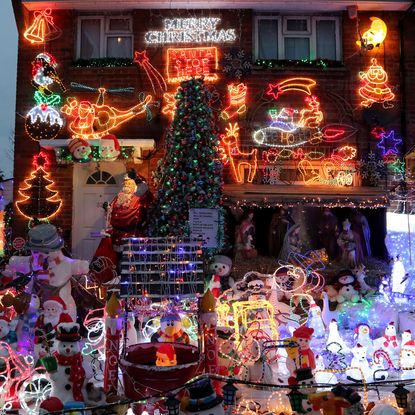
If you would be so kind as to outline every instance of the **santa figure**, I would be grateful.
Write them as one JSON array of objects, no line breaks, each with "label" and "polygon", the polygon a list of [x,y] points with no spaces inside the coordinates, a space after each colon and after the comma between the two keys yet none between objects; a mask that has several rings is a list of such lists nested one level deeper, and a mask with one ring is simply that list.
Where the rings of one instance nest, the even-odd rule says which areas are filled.
[{"label": "santa figure", "polygon": [[315,357],[313,352],[310,348],[309,344],[312,336],[314,332],[314,329],[309,327],[301,326],[293,332],[293,336],[295,341],[299,344],[298,357],[298,363],[296,367],[316,369]]},{"label": "santa figure", "polygon": [[51,398],[58,398],[64,405],[69,402],[78,401],[83,402],[84,398],[82,390],[85,379],[85,371],[83,367],[83,361],[80,346],[79,324],[75,323],[60,323],[57,328],[57,350],[54,354],[57,364],[57,370],[49,372],[52,385]]},{"label": "santa figure", "polygon": [[158,349],[156,353],[156,366],[175,366],[177,365],[177,361],[176,354],[174,347],[171,343],[163,343]]},{"label": "santa figure", "polygon": [[107,221],[110,228],[106,230],[111,235],[115,251],[120,251],[123,238],[144,236],[144,223],[146,219],[147,210],[152,200],[152,196],[143,178],[138,176],[134,170],[128,172],[124,179],[123,187],[116,197],[112,200],[108,207],[108,216]]},{"label": "santa figure", "polygon": [[36,327],[40,328],[44,328],[48,326],[56,330],[57,325],[61,323],[68,323],[73,322],[72,318],[67,314],[67,310],[66,305],[62,298],[58,296],[53,296],[46,300],[43,304],[43,312],[38,318],[36,323]]},{"label": "santa figure", "polygon": [[100,155],[103,160],[109,161],[113,161],[117,159],[120,153],[120,145],[115,135],[111,134],[106,134],[108,135],[103,136],[101,140],[100,141]]}]

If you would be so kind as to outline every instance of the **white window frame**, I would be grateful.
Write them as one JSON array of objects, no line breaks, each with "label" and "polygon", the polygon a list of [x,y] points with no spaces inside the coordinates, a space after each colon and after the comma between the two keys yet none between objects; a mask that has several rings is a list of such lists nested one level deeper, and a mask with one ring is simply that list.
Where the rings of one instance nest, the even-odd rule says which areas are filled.
[{"label": "white window frame", "polygon": [[[77,21],[77,30],[76,53],[76,59],[80,59],[81,49],[81,31],[82,21],[85,20],[95,19],[100,20],[100,43],[99,48],[100,54],[99,58],[107,58],[107,37],[131,37],[131,57],[133,56],[134,44],[134,40],[132,24],[132,17],[123,15],[84,15],[82,16],[78,16]],[[114,31],[109,29],[110,20],[118,18],[126,19],[130,20],[130,25],[131,31],[123,30],[125,31],[120,30]]]},{"label": "white window frame", "polygon": [[254,48],[255,46],[254,53],[255,59],[258,59],[259,49],[259,36],[258,32],[259,24],[259,20],[276,20],[278,24],[277,26],[278,28],[278,43],[277,47],[278,59],[281,59],[280,54],[280,45],[281,37],[280,35],[281,31],[281,27],[282,21],[281,17],[277,16],[257,15],[256,17],[255,15],[254,26]]},{"label": "white window frame", "polygon": [[[268,15],[259,15],[254,16],[254,55],[255,59],[259,59],[259,38],[258,34],[259,20],[277,20],[278,24],[278,60],[285,60],[285,37],[293,37],[304,38],[308,37],[310,40],[310,60],[316,59],[317,51],[317,21],[324,20],[328,20],[335,21],[335,30],[336,60],[341,62],[342,58],[341,37],[341,18],[338,16],[326,16],[288,15],[284,16]],[[304,31],[286,31],[286,21],[291,18],[294,19],[307,19],[310,32],[308,33]]]},{"label": "white window frame", "polygon": [[[284,37],[288,35],[291,35],[288,37],[298,37],[294,35],[311,35],[312,32],[311,27],[310,16],[296,16],[286,15],[288,16],[283,16],[283,29],[282,34]],[[287,21],[289,20],[305,20],[307,23],[307,30],[303,31],[289,31],[287,28]],[[297,36],[300,37],[307,37],[305,36]],[[290,36],[293,35],[295,36]]]}]

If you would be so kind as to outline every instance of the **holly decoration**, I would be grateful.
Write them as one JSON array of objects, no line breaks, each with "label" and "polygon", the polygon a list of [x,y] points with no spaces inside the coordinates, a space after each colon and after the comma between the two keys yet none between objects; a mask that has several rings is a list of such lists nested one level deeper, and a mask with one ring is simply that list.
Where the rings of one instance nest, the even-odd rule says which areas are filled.
[{"label": "holly decoration", "polygon": [[190,208],[218,208],[222,202],[222,165],[219,160],[218,147],[219,141],[215,126],[215,120],[212,110],[209,105],[210,94],[202,79],[192,79],[182,83],[176,95],[176,112],[171,126],[166,138],[167,153],[164,159],[160,161],[153,176],[157,192],[157,198],[149,222],[149,233],[153,236],[188,236],[190,232],[188,218]]},{"label": "holly decoration", "polygon": [[23,197],[16,202],[16,207],[20,214],[29,219],[45,220],[53,216],[59,211],[62,202],[58,195],[57,191],[52,189],[54,182],[50,179],[50,175],[47,171],[49,167],[50,163],[45,153],[41,152],[39,155],[35,155],[32,163],[35,169],[31,174],[29,178],[25,180],[26,187],[19,187],[19,194]]}]

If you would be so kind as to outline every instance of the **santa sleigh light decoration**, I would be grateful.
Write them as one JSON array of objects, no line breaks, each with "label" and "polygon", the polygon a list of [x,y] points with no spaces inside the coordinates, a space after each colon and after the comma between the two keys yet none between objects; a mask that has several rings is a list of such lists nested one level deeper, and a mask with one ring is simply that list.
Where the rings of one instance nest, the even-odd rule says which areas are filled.
[{"label": "santa sleigh light decoration", "polygon": [[72,87],[89,91],[97,91],[99,95],[96,103],[86,100],[80,101],[76,98],[68,98],[67,103],[61,109],[62,112],[72,119],[68,127],[73,137],[73,138],[94,139],[99,139],[120,126],[122,124],[137,116],[147,112],[149,105],[152,101],[152,96],[148,95],[144,96],[141,102],[125,110],[121,110],[113,106],[106,105],[104,99],[107,92],[131,92],[131,89],[115,90],[108,90],[102,87],[97,89],[78,84],[71,84]]}]

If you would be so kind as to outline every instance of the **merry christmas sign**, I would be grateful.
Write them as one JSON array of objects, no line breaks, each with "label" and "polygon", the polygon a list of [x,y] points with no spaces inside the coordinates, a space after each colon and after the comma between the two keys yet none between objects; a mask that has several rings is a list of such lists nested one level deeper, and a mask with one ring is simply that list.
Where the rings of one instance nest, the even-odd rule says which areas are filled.
[{"label": "merry christmas sign", "polygon": [[191,78],[204,76],[204,81],[216,81],[219,76],[215,73],[218,68],[218,52],[216,47],[199,47],[197,48],[169,48],[167,51],[167,77],[169,83],[178,83]]}]

